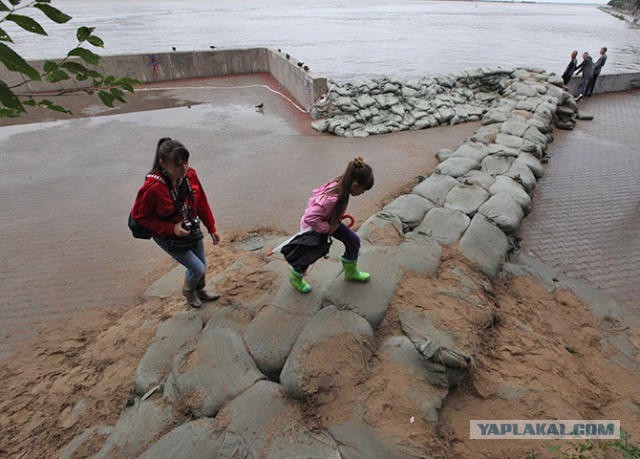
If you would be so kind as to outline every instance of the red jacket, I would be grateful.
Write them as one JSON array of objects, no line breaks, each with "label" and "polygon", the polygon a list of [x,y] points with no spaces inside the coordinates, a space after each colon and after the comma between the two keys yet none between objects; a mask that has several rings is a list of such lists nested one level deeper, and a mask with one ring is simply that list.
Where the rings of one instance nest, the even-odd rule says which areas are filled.
[{"label": "red jacket", "polygon": [[[182,211],[176,212],[170,220],[166,221],[161,219],[172,214],[175,208],[174,202],[164,177],[160,174],[153,174],[149,173],[145,182],[138,192],[130,215],[144,226],[153,232],[154,237],[165,238],[173,236],[175,224],[183,220]],[[193,193],[193,202],[188,195],[186,201],[188,207],[190,220],[198,216],[211,235],[216,233],[215,220],[211,210],[205,193],[194,169],[188,167],[187,178]]]}]

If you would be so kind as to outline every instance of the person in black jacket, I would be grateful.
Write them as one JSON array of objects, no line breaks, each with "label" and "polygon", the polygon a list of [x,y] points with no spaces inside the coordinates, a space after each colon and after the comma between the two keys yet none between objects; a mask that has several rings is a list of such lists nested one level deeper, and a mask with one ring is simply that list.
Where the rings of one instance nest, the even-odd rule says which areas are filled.
[{"label": "person in black jacket", "polygon": [[565,86],[570,82],[571,78],[576,70],[578,64],[577,59],[577,54],[578,54],[577,50],[573,50],[571,54],[571,58],[569,63],[566,68],[562,76]]},{"label": "person in black jacket", "polygon": [[592,95],[595,84],[598,77],[602,69],[606,62],[607,58],[606,52],[608,48],[604,47],[600,51],[600,56],[594,65],[594,69],[592,78],[590,79],[588,84],[586,88],[585,94],[589,97]]},{"label": "person in black jacket", "polygon": [[583,97],[586,89],[589,82],[593,76],[594,69],[594,65],[592,59],[587,52],[583,52],[583,60],[576,69],[576,74],[582,73],[582,77],[577,91],[578,95],[576,98],[576,101],[580,101]]}]

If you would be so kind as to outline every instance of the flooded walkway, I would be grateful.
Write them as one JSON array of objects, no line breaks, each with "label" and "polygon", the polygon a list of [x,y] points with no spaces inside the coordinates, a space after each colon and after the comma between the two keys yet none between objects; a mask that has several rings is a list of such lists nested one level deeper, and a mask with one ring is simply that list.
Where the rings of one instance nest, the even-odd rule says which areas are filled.
[{"label": "flooded walkway", "polygon": [[[161,89],[167,84],[152,86],[131,96],[131,103],[101,116],[0,127],[0,244],[3,252],[0,276],[0,361],[45,327],[87,308],[118,306],[137,301],[150,282],[174,265],[153,242],[132,239],[125,222],[136,192],[150,167],[158,138],[168,136],[182,141],[192,154],[191,164],[197,171],[209,197],[221,236],[262,226],[294,232],[312,188],[342,173],[348,161],[359,155],[372,165],[376,176],[375,188],[350,203],[350,211],[360,223],[403,187],[413,182],[415,176],[429,174],[436,164],[435,153],[442,148],[455,148],[478,128],[478,123],[358,139],[346,139],[317,133],[309,127],[310,118],[281,95],[282,89],[269,75],[256,75],[176,83],[173,89]],[[100,104],[78,106],[69,98],[73,112],[88,114],[104,112]],[[263,101],[264,112],[256,112],[254,105]]]}]

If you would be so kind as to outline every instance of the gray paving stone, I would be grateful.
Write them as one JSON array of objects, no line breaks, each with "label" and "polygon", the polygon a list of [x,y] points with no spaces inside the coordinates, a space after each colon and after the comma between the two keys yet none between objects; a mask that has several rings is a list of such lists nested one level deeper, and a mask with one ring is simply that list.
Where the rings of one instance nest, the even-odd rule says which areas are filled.
[{"label": "gray paving stone", "polygon": [[549,160],[544,176],[537,185],[534,196],[535,205],[530,215],[524,220],[520,233],[524,253],[531,253],[535,258],[573,278],[583,280],[603,289],[624,307],[629,315],[639,316],[640,282],[640,240],[637,236],[638,204],[640,200],[637,173],[640,168],[640,157],[637,153],[640,142],[640,132],[637,128],[637,120],[640,116],[640,90],[621,93],[598,94],[579,102],[580,111],[593,114],[593,121],[578,121],[573,132],[559,131],[548,150]]}]

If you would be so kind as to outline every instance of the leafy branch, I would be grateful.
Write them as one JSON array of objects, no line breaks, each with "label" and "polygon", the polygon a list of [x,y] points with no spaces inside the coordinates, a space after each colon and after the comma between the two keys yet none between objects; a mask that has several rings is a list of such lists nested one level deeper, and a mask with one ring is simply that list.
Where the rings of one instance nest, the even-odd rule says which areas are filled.
[{"label": "leafy branch", "polygon": [[[22,74],[24,79],[22,83],[10,86],[0,78],[0,118],[19,116],[26,112],[26,106],[38,106],[62,113],[72,114],[70,110],[47,99],[38,98],[32,94],[16,94],[16,89],[33,81],[45,82],[53,85],[58,82],[71,79],[84,84],[85,88],[75,89],[55,89],[51,95],[55,97],[74,92],[95,93],[105,106],[113,107],[115,102],[126,103],[125,91],[134,93],[133,85],[140,82],[131,78],[117,78],[111,75],[104,75],[93,68],[99,65],[101,57],[86,47],[87,45],[104,49],[104,41],[93,33],[95,28],[82,26],[76,30],[77,45],[67,53],[66,57],[57,62],[49,60],[43,62],[42,74],[9,46],[15,42],[4,29],[0,27],[0,61],[9,71]],[[46,36],[46,32],[40,23],[28,15],[17,13],[28,8],[37,9],[56,24],[64,24],[73,18],[51,5],[51,0],[37,0],[21,5],[22,0],[0,0],[0,14],[5,14],[0,19],[0,24],[11,22],[30,33]]]}]

